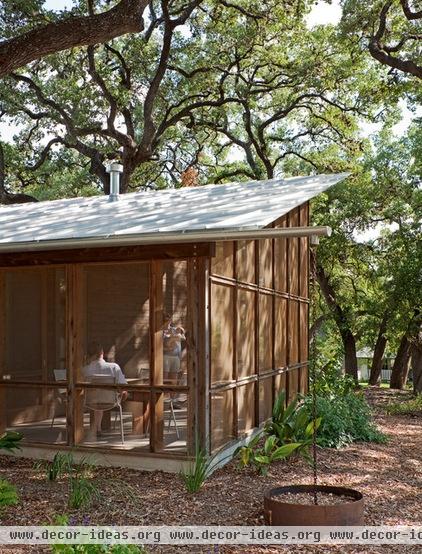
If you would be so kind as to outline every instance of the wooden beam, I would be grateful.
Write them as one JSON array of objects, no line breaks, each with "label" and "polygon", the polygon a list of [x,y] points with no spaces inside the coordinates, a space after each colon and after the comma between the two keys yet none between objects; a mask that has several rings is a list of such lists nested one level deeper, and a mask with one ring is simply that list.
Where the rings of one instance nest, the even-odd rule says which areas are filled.
[{"label": "wooden beam", "polygon": [[187,244],[153,245],[147,245],[116,247],[71,249],[67,250],[51,250],[32,252],[0,253],[0,267],[11,267],[49,265],[58,265],[62,264],[95,262],[99,263],[121,261],[137,261],[185,259],[194,256],[214,257],[215,253],[215,243],[185,243]]}]

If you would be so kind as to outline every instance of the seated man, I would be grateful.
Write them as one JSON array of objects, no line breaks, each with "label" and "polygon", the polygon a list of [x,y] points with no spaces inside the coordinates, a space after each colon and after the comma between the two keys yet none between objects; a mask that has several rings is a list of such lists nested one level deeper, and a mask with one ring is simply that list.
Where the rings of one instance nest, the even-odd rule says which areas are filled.
[{"label": "seated man", "polygon": [[[104,361],[104,351],[101,343],[94,341],[88,344],[87,353],[87,358],[88,364],[83,367],[83,376],[88,382],[92,382],[94,375],[97,382],[99,377],[103,375],[106,377],[114,377],[114,384],[127,384],[126,378],[118,364]],[[103,410],[93,410],[94,414],[94,430],[97,434],[101,434],[101,426],[103,415]],[[96,392],[96,402],[101,403],[101,394],[104,394],[105,402],[108,403],[107,393],[112,391],[98,389],[94,389]],[[127,391],[120,392],[120,401],[124,401],[127,397]],[[98,392],[100,395],[98,398]]]}]

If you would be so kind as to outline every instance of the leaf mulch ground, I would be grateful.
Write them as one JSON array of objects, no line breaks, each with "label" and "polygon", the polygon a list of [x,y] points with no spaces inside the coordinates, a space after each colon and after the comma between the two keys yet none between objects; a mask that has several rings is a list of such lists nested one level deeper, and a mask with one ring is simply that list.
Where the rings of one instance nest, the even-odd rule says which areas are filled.
[{"label": "leaf mulch ground", "polygon": [[[179,476],[157,472],[152,473],[123,469],[97,468],[93,469],[93,477],[101,493],[101,499],[87,511],[70,511],[67,507],[67,486],[65,481],[47,482],[42,471],[34,468],[34,461],[1,456],[0,461],[0,476],[9,480],[17,486],[20,498],[19,505],[10,509],[0,522],[4,525],[30,525],[52,523],[56,515],[66,513],[72,517],[72,524],[156,525],[161,524],[229,525],[263,524],[262,501],[265,489],[278,485],[312,482],[310,467],[301,458],[274,464],[266,477],[259,477],[253,470],[238,470],[234,461],[213,474],[198,494],[187,494]],[[366,497],[366,525],[394,524],[409,525],[421,525],[422,497],[422,417],[386,416],[384,410],[385,404],[397,398],[397,392],[374,388],[367,391],[369,401],[373,404],[376,421],[380,428],[390,439],[387,444],[356,444],[340,450],[319,449],[320,483],[350,486],[361,491]],[[255,554],[280,552],[299,553],[364,553],[421,552],[421,546],[361,546],[294,545],[286,547],[256,546],[182,547],[168,546],[148,547],[149,552],[177,553],[181,552],[204,553],[225,553],[249,552]],[[48,552],[47,547],[0,547],[0,551],[9,554]],[[398,393],[403,398],[410,393]]]}]

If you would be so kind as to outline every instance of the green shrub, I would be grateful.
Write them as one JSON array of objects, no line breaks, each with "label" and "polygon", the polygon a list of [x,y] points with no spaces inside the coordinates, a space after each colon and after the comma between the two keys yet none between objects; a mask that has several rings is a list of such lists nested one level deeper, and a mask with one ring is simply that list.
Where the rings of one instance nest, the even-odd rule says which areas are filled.
[{"label": "green shrub", "polygon": [[[336,397],[348,395],[349,393],[353,392],[356,387],[354,380],[350,375],[342,374],[341,367],[335,364],[325,366],[323,370],[318,370],[315,382],[315,390],[318,396],[325,396]],[[313,390],[313,384],[311,379],[311,390]],[[311,377],[312,379],[312,371],[311,373]]]},{"label": "green shrub", "polygon": [[386,412],[391,415],[413,415],[422,414],[422,394],[419,395],[406,401],[392,403],[386,407]]},{"label": "green shrub", "polygon": [[[350,392],[342,396],[317,396],[316,405],[317,417],[321,419],[321,423],[318,433],[317,441],[320,446],[326,447],[339,448],[351,443],[359,441],[370,442],[386,442],[386,437],[376,427],[373,423],[369,406],[362,395]],[[308,396],[305,400],[305,406],[309,414],[312,415],[312,397]]]},{"label": "green shrub", "polygon": [[6,480],[0,478],[0,513],[8,506],[16,505],[18,502],[18,496],[15,487],[10,483]]},{"label": "green shrub", "polygon": [[17,432],[6,432],[0,436],[0,450],[2,449],[11,452],[20,448],[19,444],[23,437],[23,435]]}]

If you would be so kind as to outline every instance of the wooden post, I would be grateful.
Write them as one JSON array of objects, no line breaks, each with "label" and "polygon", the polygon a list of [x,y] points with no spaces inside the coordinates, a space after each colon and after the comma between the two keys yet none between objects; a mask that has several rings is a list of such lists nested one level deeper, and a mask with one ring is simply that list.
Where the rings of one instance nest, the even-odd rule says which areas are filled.
[{"label": "wooden post", "polygon": [[198,304],[199,296],[197,293],[198,288],[198,275],[197,258],[188,259],[187,266],[187,298],[188,302],[187,319],[187,383],[189,388],[188,395],[187,438],[187,451],[188,455],[193,455],[195,451],[195,439],[198,432],[197,426],[198,402],[197,388],[199,368],[198,358],[199,336],[198,338],[199,318],[199,308]]},{"label": "wooden post", "polygon": [[82,304],[83,292],[82,288],[83,282],[83,269],[77,265],[67,265],[66,270],[66,331],[67,343],[66,356],[67,360],[68,398],[68,409],[67,413],[68,423],[68,445],[73,446],[82,442],[84,437],[83,414],[84,416],[84,394],[82,390],[76,388],[76,384],[80,379],[80,374],[83,364],[83,360],[84,356],[83,351],[83,308]]},{"label": "wooden post", "polygon": [[2,385],[3,377],[5,369],[6,343],[6,305],[5,276],[5,272],[0,270],[0,435],[5,431],[7,426],[6,401],[6,394],[7,388]]},{"label": "wooden post", "polygon": [[[150,265],[150,373],[150,377],[152,386],[163,383],[163,269],[161,261],[152,261]],[[157,392],[152,389],[150,395],[151,428],[150,441],[150,450],[153,452],[161,451],[164,447],[163,435],[164,431],[164,392]]]},{"label": "wooden post", "polygon": [[198,360],[197,383],[197,422],[199,446],[208,454],[211,450],[210,421],[211,414],[210,407],[210,301],[210,284],[209,280],[210,262],[210,258],[200,257],[197,262],[197,288],[193,293],[197,295],[198,315],[198,332],[197,352]]}]

